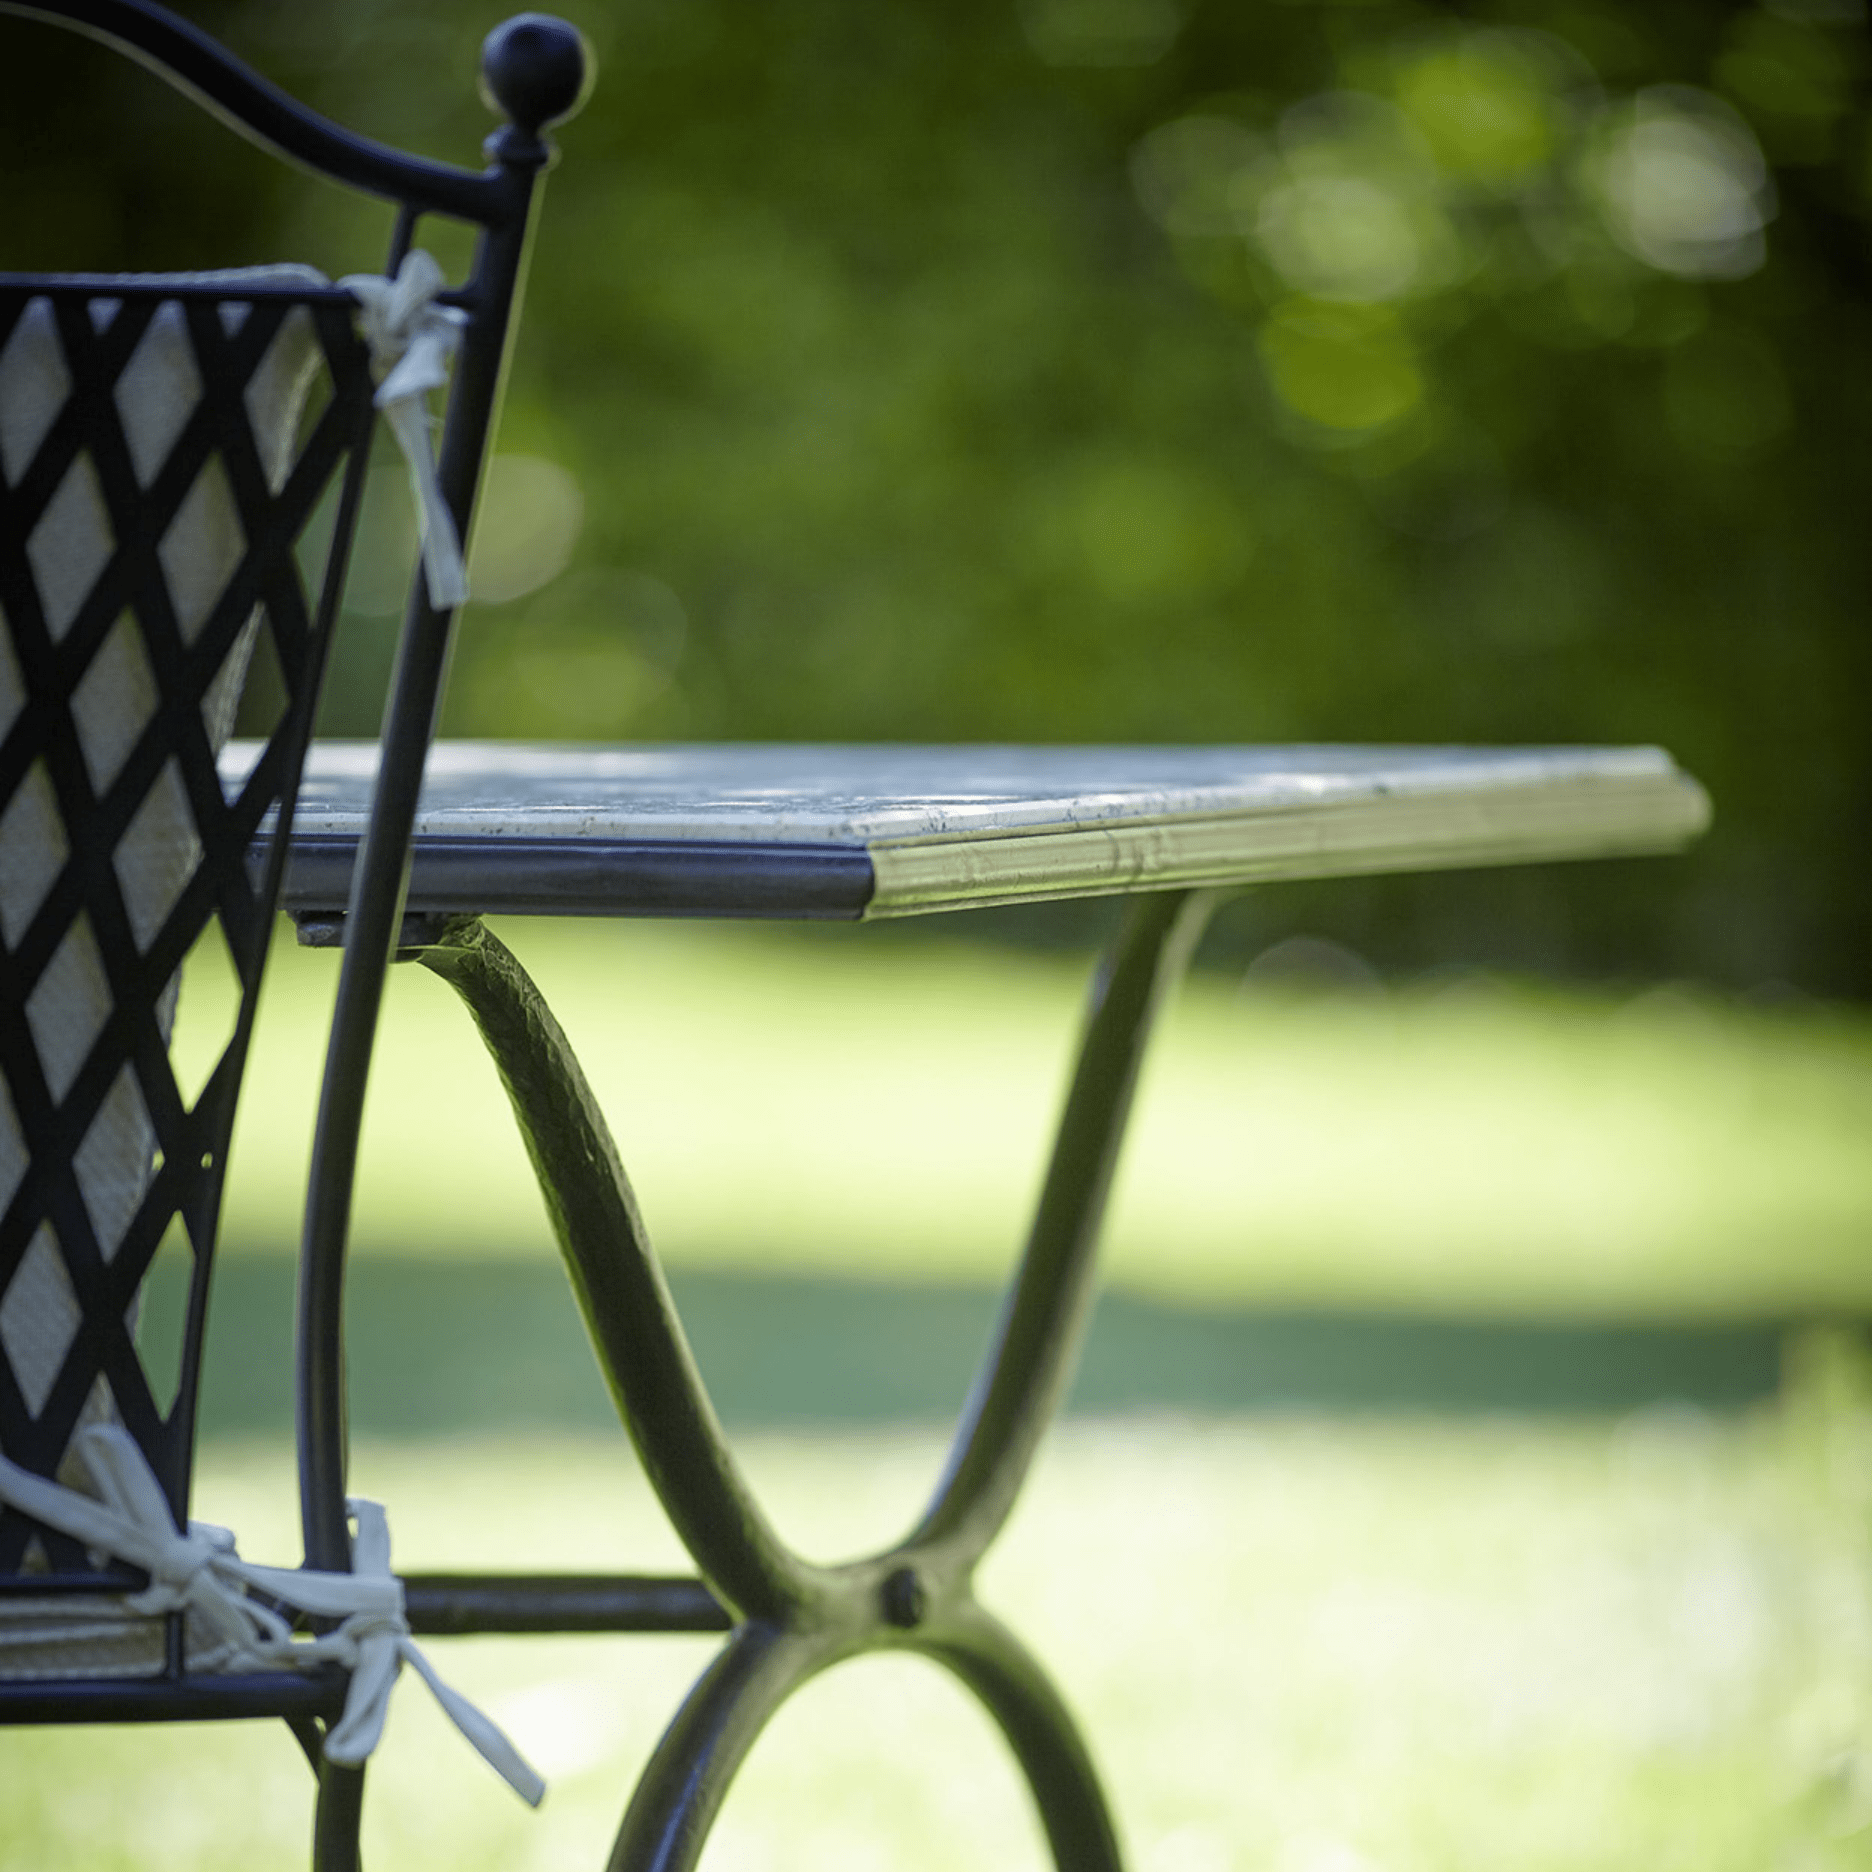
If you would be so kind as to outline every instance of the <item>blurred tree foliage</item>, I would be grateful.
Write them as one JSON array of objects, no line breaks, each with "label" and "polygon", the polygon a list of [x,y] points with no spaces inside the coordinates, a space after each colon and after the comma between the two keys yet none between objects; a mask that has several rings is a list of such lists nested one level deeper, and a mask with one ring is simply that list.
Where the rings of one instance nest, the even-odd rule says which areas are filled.
[{"label": "blurred tree foliage", "polygon": [[[1778,0],[1758,7],[1519,0],[1470,7],[1181,0],[614,0],[579,10],[601,77],[551,186],[447,728],[534,736],[1171,740],[1662,741],[1712,788],[1718,831],[1675,864],[1334,887],[1332,930],[1394,966],[1452,957],[1589,970],[1657,968],[1863,995],[1872,989],[1872,739],[1868,733],[1866,438],[1872,427],[1867,241],[1872,185],[1866,25],[1856,0]],[[120,60],[10,21],[0,62],[0,264],[140,267],[308,257],[336,272],[371,264],[375,218],[251,155]],[[200,0],[186,9],[264,71],[347,125],[429,153],[469,160],[487,123],[467,78],[493,10],[444,0]],[[368,733],[409,520],[390,466],[358,567],[358,623],[328,714],[334,728]]]}]

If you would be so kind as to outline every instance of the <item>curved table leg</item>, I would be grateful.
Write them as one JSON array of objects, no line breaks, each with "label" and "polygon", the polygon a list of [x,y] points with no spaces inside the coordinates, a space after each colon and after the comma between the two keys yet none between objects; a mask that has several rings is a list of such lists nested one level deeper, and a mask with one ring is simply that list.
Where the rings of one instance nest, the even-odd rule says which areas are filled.
[{"label": "curved table leg", "polygon": [[528,1150],[577,1297],[623,1422],[674,1525],[719,1596],[744,1617],[784,1620],[810,1591],[810,1570],[784,1547],[746,1486],[706,1393],[605,1119],[557,1021],[512,953],[477,921],[450,926],[441,942],[420,951],[420,961],[451,984],[467,1005],[498,1068]]},{"label": "curved table leg", "polygon": [[705,1672],[662,1737],[632,1795],[607,1872],[692,1872],[734,1776],[764,1727],[787,1698],[822,1670],[846,1657],[887,1648],[913,1651],[943,1665],[975,1693],[999,1727],[1026,1780],[1059,1872],[1122,1872],[1123,1860],[1115,1825],[1090,1753],[1067,1705],[1043,1668],[1007,1627],[973,1600],[964,1585],[931,1628],[903,1638],[890,1628],[859,1634],[790,1630],[755,1622],[742,1625]]},{"label": "curved table leg", "polygon": [[631,1797],[609,1863],[609,1872],[691,1872],[698,1861],[709,1830],[737,1770],[768,1721],[790,1694],[831,1661],[826,1646],[813,1635],[761,1622],[741,1624],[693,1688],[654,1751]]},{"label": "curved table leg", "polygon": [[1038,1661],[1001,1622],[970,1599],[956,1606],[943,1629],[917,1648],[946,1666],[975,1693],[997,1722],[1027,1781],[1060,1872],[1122,1872],[1123,1859],[1115,1826],[1094,1762],[1068,1706]]},{"label": "curved table leg", "polygon": [[975,1382],[943,1480],[910,1545],[951,1546],[978,1559],[1005,1521],[1039,1442],[1072,1377],[1092,1297],[1097,1238],[1140,1066],[1155,1016],[1185,968],[1220,893],[1184,891],[1133,898],[1095,979],[1076,1067],[1022,1264],[1006,1302],[994,1345]]},{"label": "curved table leg", "polygon": [[880,1648],[912,1649],[946,1666],[975,1692],[1001,1727],[1029,1783],[1061,1872],[1119,1872],[1120,1846],[1090,1756],[1064,1703],[1031,1654],[972,1598],[972,1572],[1006,1519],[1042,1434],[1068,1383],[1089,1308],[1095,1241],[1151,1021],[1190,953],[1216,894],[1181,891],[1134,899],[1096,981],[1081,1050],[1027,1251],[932,1504],[906,1541],[840,1568],[805,1563],[780,1542],[741,1476],[694,1363],[607,1126],[562,1031],[517,960],[476,920],[449,925],[416,953],[466,1001],[506,1086],[607,1380],[657,1495],[709,1582],[740,1622],[659,1743],[630,1803],[611,1862],[612,1872],[691,1872],[732,1777],[774,1710],[807,1679],[841,1658]]}]

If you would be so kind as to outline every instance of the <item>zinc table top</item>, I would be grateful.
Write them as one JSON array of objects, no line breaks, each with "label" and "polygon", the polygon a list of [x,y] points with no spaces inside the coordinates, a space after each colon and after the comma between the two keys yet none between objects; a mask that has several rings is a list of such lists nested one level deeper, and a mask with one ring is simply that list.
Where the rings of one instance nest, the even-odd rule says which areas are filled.
[{"label": "zinc table top", "polygon": [[[594,745],[439,741],[432,750],[417,822],[408,908],[423,912],[811,918],[875,918],[1078,896],[1651,853],[1678,848],[1704,829],[1710,812],[1703,790],[1658,748],[1486,748],[1348,746]],[[316,744],[296,814],[285,907],[305,912],[341,908],[376,766],[374,743]],[[251,747],[231,745],[222,764],[234,775],[254,758]]]}]

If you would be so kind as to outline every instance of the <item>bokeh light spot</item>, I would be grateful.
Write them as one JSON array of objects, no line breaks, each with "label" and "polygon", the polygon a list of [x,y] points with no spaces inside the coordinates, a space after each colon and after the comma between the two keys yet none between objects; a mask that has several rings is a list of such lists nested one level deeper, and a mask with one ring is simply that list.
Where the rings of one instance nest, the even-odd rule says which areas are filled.
[{"label": "bokeh light spot", "polygon": [[1386,311],[1296,298],[1277,307],[1260,330],[1257,344],[1275,394],[1295,413],[1333,432],[1368,431],[1395,422],[1417,406],[1425,391],[1412,343]]},{"label": "bokeh light spot", "polygon": [[1757,271],[1765,259],[1764,227],[1775,206],[1763,156],[1748,126],[1715,96],[1686,87],[1660,87],[1643,92],[1628,105],[1610,115],[1589,164],[1589,176],[1609,231],[1628,252],[1658,269],[1688,277],[1737,278]]},{"label": "bokeh light spot", "polygon": [[1259,245],[1293,291],[1317,299],[1369,304],[1419,294],[1447,282],[1463,269],[1466,255],[1438,196],[1438,175],[1422,136],[1395,106],[1370,94],[1342,91],[1318,93],[1287,111],[1280,126],[1281,161],[1238,171],[1232,194],[1241,230]]},{"label": "bokeh light spot", "polygon": [[1350,175],[1303,177],[1269,190],[1263,198],[1255,229],[1276,266],[1293,287],[1318,297],[1358,302],[1389,300],[1405,294],[1420,277],[1423,257],[1408,204],[1382,182]]},{"label": "bokeh light spot", "polygon": [[483,603],[505,603],[524,596],[554,580],[568,565],[582,525],[584,502],[577,480],[559,464],[534,455],[496,455],[488,469],[468,565],[472,598]]},{"label": "bokeh light spot", "polygon": [[1137,143],[1131,164],[1134,189],[1146,210],[1170,235],[1186,237],[1229,237],[1238,231],[1233,196],[1237,180],[1265,157],[1265,142],[1238,121],[1221,115],[1193,114],[1158,126]]},{"label": "bokeh light spot", "polygon": [[1489,186],[1513,185],[1533,177],[1549,163],[1557,143],[1554,104],[1534,59],[1516,39],[1504,34],[1477,33],[1418,58],[1403,69],[1397,82],[1397,102],[1427,140],[1439,168],[1452,177]]}]

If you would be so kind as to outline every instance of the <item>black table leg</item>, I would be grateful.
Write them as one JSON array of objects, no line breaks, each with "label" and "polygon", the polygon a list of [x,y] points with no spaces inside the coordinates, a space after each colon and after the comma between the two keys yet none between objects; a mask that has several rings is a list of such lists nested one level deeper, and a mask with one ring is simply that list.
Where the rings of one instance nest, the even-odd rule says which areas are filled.
[{"label": "black table leg", "polygon": [[520,963],[480,922],[465,920],[428,932],[416,955],[463,996],[505,1083],[608,1384],[654,1488],[734,1629],[655,1749],[628,1808],[611,1860],[612,1872],[689,1872],[738,1767],[773,1711],[810,1677],[847,1657],[884,1649],[913,1650],[947,1667],[974,1691],[1001,1727],[1027,1779],[1062,1872],[1119,1872],[1122,1854],[1094,1766],[1072,1717],[1039,1664],[973,1596],[973,1572],[1008,1516],[1043,1432],[1066,1391],[1090,1306],[1095,1242],[1152,1017],[1187,961],[1216,893],[1177,891],[1134,898],[1094,984],[1084,1038],[1030,1240],[931,1506],[908,1537],[882,1552],[836,1567],[804,1562],[781,1542],[745,1482],[699,1375],[607,1125],[562,1031]]}]

